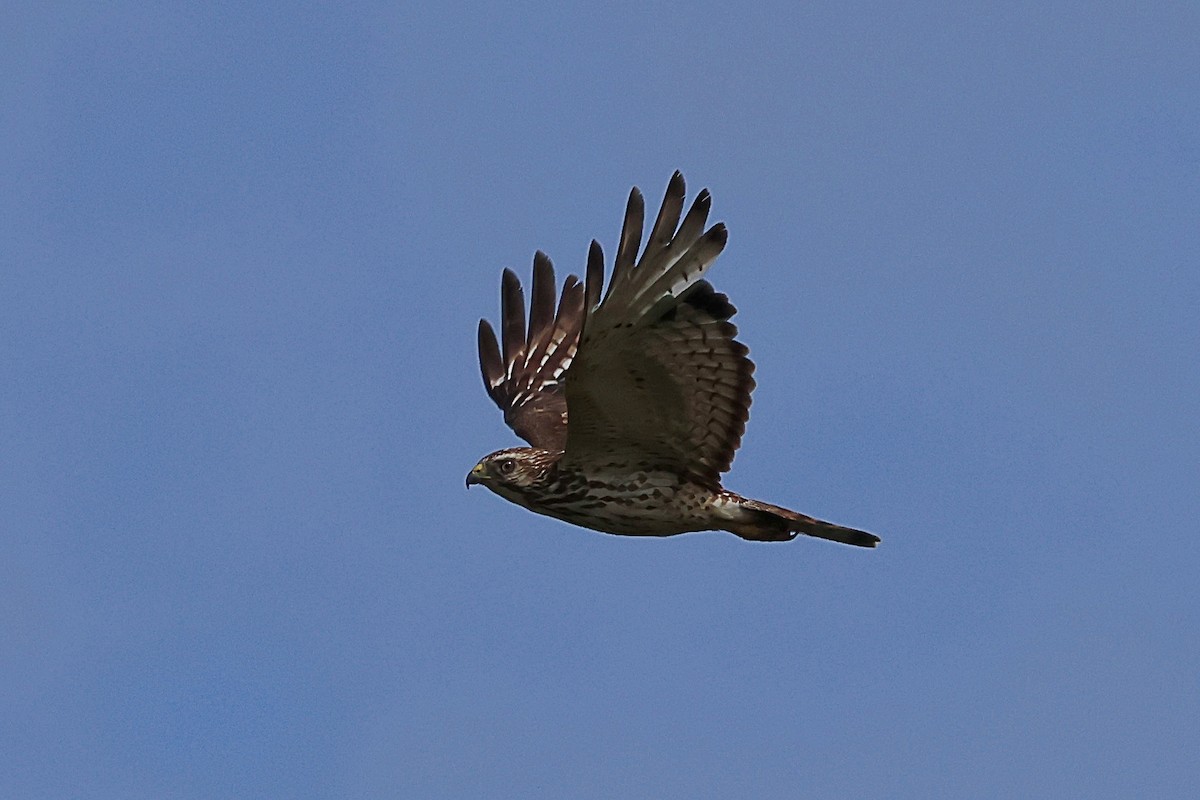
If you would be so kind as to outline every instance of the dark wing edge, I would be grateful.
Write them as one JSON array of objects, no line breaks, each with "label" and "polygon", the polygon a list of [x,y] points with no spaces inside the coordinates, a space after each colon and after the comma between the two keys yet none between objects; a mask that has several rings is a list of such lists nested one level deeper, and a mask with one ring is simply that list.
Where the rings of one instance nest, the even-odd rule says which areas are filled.
[{"label": "dark wing edge", "polygon": [[480,319],[478,331],[478,347],[482,378],[489,395],[504,414],[505,421],[515,433],[535,447],[562,451],[567,439],[566,399],[563,384],[565,373],[576,353],[584,314],[584,287],[577,277],[569,275],[563,286],[557,309],[555,305],[555,277],[552,262],[539,250],[534,257],[528,324],[526,328],[524,293],[515,273],[505,268],[501,284],[501,336],[499,342],[490,322]]}]

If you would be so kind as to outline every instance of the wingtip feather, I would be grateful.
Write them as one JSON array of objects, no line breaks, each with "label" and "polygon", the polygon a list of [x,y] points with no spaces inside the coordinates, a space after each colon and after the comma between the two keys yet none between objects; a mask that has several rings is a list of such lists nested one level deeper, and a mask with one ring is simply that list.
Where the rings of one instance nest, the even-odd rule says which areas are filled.
[{"label": "wingtip feather", "polygon": [[526,352],[531,353],[538,349],[551,334],[554,320],[555,298],[555,277],[552,262],[546,254],[539,250],[534,255],[530,309],[526,342]]},{"label": "wingtip feather", "polygon": [[587,313],[591,311],[600,303],[604,280],[604,257],[602,247],[598,241],[593,239],[590,244],[587,261],[585,277],[585,305]]},{"label": "wingtip feather", "polygon": [[483,381],[490,395],[496,387],[502,383],[505,376],[504,366],[495,332],[490,323],[485,319],[480,319],[477,336],[480,365]]},{"label": "wingtip feather", "polygon": [[511,370],[521,359],[526,347],[526,332],[524,295],[519,279],[511,269],[505,268],[502,277],[501,337],[503,354],[506,370]]},{"label": "wingtip feather", "polygon": [[710,237],[714,242],[719,242],[722,248],[728,243],[728,230],[726,226],[723,222],[717,222],[706,232],[706,236]]}]

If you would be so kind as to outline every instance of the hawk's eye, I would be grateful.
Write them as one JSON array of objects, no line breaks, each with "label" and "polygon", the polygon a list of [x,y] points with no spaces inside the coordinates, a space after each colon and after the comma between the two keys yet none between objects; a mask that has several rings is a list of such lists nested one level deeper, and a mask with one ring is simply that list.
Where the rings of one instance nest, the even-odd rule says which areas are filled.
[{"label": "hawk's eye", "polygon": [[513,459],[504,459],[499,462],[499,469],[502,475],[510,475],[515,470],[516,464]]}]

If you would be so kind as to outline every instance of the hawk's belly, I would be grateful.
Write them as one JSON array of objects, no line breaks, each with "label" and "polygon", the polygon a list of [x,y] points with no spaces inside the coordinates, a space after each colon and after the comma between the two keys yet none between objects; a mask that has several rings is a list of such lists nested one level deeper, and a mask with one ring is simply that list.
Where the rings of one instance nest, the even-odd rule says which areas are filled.
[{"label": "hawk's belly", "polygon": [[709,508],[715,496],[713,492],[668,471],[622,469],[584,473],[560,471],[544,492],[524,496],[517,501],[531,510],[577,525],[613,534],[645,536],[667,536],[685,532],[712,529],[715,525]]}]

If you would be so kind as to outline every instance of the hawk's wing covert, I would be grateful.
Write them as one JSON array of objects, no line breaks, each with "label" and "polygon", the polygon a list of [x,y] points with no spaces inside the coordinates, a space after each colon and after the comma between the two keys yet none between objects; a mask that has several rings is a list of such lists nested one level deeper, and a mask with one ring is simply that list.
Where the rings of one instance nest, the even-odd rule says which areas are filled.
[{"label": "hawk's wing covert", "polygon": [[595,241],[589,254],[583,332],[565,386],[570,418],[564,462],[618,463],[676,469],[701,483],[718,486],[720,473],[728,470],[745,428],[754,381],[747,348],[735,340],[734,307],[702,277],[726,245],[727,233],[723,223],[704,230],[711,202],[708,191],[702,191],[680,223],[685,193],[683,176],[677,171],[670,180],[661,209],[639,260],[644,204],[638,189],[631,191],[610,284],[602,302],[603,254]]},{"label": "hawk's wing covert", "polygon": [[526,328],[523,293],[519,280],[511,270],[504,270],[502,282],[501,346],[490,324],[481,318],[477,334],[481,371],[488,393],[504,413],[505,422],[522,438],[535,447],[562,451],[566,442],[566,401],[563,389],[563,377],[575,354],[583,317],[584,288],[577,277],[569,276],[564,284],[557,312],[555,308],[555,276],[550,259],[539,251],[534,259],[528,332]]}]

